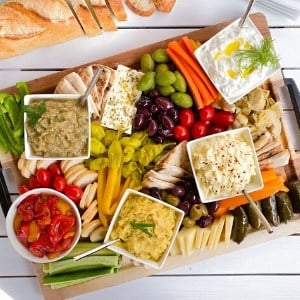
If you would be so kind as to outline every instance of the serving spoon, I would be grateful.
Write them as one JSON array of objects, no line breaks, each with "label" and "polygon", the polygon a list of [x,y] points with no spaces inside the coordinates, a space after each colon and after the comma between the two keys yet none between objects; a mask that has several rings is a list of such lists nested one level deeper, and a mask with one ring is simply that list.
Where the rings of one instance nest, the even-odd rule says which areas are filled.
[{"label": "serving spoon", "polygon": [[248,16],[253,5],[255,1],[256,0],[250,0],[248,4],[245,12],[241,18],[238,24],[239,27],[242,28],[244,24],[246,19]]},{"label": "serving spoon", "polygon": [[97,81],[102,72],[103,68],[100,66],[99,66],[96,71],[89,84],[84,94],[80,97],[79,101],[80,105],[84,106],[88,97],[90,93]]},{"label": "serving spoon", "polygon": [[92,249],[84,252],[73,257],[74,260],[77,261],[81,259],[98,251],[116,243],[117,242],[121,241],[121,239],[119,238],[114,240],[108,241],[99,246]]}]

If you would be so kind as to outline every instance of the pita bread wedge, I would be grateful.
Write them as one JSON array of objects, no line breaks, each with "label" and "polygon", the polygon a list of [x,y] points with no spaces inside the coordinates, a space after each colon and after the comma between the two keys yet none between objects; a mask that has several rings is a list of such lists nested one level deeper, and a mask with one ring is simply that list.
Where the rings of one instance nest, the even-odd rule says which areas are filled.
[{"label": "pita bread wedge", "polygon": [[290,157],[290,153],[288,149],[285,149],[280,152],[268,158],[258,162],[261,169],[272,168],[270,167],[275,168],[282,167],[288,164]]},{"label": "pita bread wedge", "polygon": [[82,227],[81,234],[82,237],[89,237],[89,236],[93,230],[94,230],[98,227],[100,227],[101,223],[99,219],[94,219],[96,220],[93,220],[84,224]]}]

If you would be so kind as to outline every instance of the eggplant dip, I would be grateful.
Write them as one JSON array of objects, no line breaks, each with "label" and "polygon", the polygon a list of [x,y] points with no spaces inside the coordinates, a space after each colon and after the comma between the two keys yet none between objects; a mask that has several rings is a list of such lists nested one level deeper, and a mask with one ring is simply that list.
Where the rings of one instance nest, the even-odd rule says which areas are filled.
[{"label": "eggplant dip", "polygon": [[31,148],[32,153],[37,156],[48,157],[77,157],[87,154],[88,149],[89,119],[88,110],[87,106],[82,107],[79,103],[78,99],[54,100],[47,99],[33,100],[28,106],[31,111],[38,111],[42,103],[46,107],[43,112],[37,119],[34,125],[30,121],[30,116],[27,112],[27,120],[25,124],[28,137],[28,141]]}]

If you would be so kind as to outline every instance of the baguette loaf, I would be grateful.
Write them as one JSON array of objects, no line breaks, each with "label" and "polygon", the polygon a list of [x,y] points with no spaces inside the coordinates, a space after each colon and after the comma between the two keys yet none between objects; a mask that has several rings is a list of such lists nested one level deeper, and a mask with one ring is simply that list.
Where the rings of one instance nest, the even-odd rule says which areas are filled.
[{"label": "baguette loaf", "polygon": [[13,0],[7,1],[0,5],[0,59],[9,58],[27,52],[39,47],[49,46],[67,41],[83,35],[84,33],[69,8],[63,0],[56,0],[52,1],[44,0]]},{"label": "baguette loaf", "polygon": [[116,17],[118,21],[125,21],[127,20],[127,16],[122,0],[107,0],[108,5],[109,7],[112,11]]},{"label": "baguette loaf", "polygon": [[72,10],[77,17],[84,31],[87,35],[88,36],[95,36],[101,34],[101,30],[98,24],[94,18],[88,6],[85,1],[86,0],[67,0],[67,1],[71,7]]},{"label": "baguette loaf", "polygon": [[106,4],[105,0],[89,0],[91,7],[93,10],[98,20],[99,24],[103,30],[104,31],[113,31],[117,30],[117,28],[115,24],[112,16],[109,9]]}]

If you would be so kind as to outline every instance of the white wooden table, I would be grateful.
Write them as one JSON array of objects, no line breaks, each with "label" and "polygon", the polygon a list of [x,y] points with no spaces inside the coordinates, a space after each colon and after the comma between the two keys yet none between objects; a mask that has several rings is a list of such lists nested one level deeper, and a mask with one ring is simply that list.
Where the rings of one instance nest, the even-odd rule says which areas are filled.
[{"label": "white wooden table", "polygon": [[[73,298],[86,300],[99,299],[105,300],[118,299],[126,300],[137,299],[151,300],[156,299],[172,300],[177,299],[186,299],[190,300],[209,299],[300,299],[300,261],[299,257],[300,249],[300,236],[295,235],[282,238],[249,248],[157,275],[149,277]],[[92,38],[83,37],[70,42],[45,49],[39,49],[27,54],[0,62],[0,89],[13,85],[17,82],[30,80],[62,69],[79,65],[173,36],[188,32],[204,26],[210,25],[241,16],[247,4],[247,0],[229,0],[225,1],[213,0],[199,0],[195,1],[177,0],[176,6],[170,14],[166,15],[158,13],[149,18],[138,17],[128,11],[128,22],[118,23],[118,32],[106,33],[98,37]],[[0,300],[23,299],[37,300],[42,298],[32,265],[18,256],[11,246],[6,236],[4,215],[0,212]],[[295,21],[261,10],[254,6],[252,12],[261,11],[266,15],[277,52],[280,56],[283,74],[287,77],[293,77],[300,87],[300,18]],[[295,132],[293,138],[296,149],[300,150],[299,140],[300,140],[299,130]]]}]

